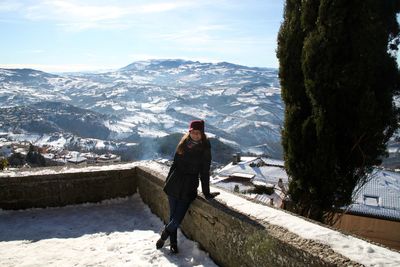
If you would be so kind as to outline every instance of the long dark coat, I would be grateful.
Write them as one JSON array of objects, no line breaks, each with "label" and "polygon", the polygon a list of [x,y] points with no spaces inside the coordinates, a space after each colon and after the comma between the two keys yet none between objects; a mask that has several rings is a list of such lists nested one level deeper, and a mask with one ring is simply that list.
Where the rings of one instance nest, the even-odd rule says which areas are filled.
[{"label": "long dark coat", "polygon": [[207,195],[210,193],[209,184],[210,177],[209,176],[211,160],[211,147],[208,139],[205,144],[196,145],[190,149],[185,142],[184,147],[184,153],[182,154],[175,153],[174,160],[167,177],[165,186],[164,187],[164,192],[168,195],[181,200],[190,201],[194,200],[197,195],[197,189],[199,185],[199,177],[200,177],[203,195]]}]

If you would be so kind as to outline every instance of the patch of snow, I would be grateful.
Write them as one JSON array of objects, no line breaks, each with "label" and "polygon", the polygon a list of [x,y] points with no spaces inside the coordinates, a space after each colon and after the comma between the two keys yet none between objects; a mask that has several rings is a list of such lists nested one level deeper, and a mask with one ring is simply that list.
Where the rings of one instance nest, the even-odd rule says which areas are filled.
[{"label": "patch of snow", "polygon": [[135,127],[135,124],[125,121],[112,122],[110,121],[105,121],[104,124],[106,127],[112,131],[119,133],[131,132],[133,130],[131,129]]},{"label": "patch of snow", "polygon": [[163,249],[157,250],[154,245],[159,237],[159,232],[164,223],[149,210],[137,194],[130,197],[110,200],[95,204],[86,204],[69,206],[58,208],[34,209],[19,211],[0,211],[0,257],[2,266],[142,266],[216,266],[204,251],[200,250],[198,244],[184,237],[182,233],[178,230],[178,244],[180,251],[178,255],[170,255],[168,241]]},{"label": "patch of snow", "polygon": [[169,134],[165,132],[160,130],[149,128],[151,127],[138,127],[138,132],[141,137],[161,137],[166,136]]},{"label": "patch of snow", "polygon": [[125,109],[126,108],[120,105],[114,104],[112,105],[111,106],[112,109],[117,111]]}]

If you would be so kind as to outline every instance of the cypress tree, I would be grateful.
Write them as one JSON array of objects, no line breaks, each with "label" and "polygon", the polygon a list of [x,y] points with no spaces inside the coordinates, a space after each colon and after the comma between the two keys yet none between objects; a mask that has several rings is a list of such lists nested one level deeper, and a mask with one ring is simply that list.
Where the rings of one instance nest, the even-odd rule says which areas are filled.
[{"label": "cypress tree", "polygon": [[26,162],[27,162],[35,166],[46,166],[45,159],[40,153],[38,150],[39,149],[31,144],[30,145],[29,150],[26,157]]},{"label": "cypress tree", "polygon": [[397,127],[397,110],[393,102],[393,96],[399,91],[399,72],[395,58],[399,37],[399,27],[395,15],[400,11],[399,2],[394,0],[374,1],[319,0],[303,1],[287,0],[285,8],[285,17],[278,36],[278,49],[277,53],[280,63],[280,76],[283,99],[285,103],[285,119],[282,140],[284,151],[285,167],[291,179],[289,186],[289,193],[293,201],[296,213],[322,221],[324,212],[331,212],[335,208],[350,204],[353,191],[356,185],[366,183],[366,176],[385,154],[387,142]]}]

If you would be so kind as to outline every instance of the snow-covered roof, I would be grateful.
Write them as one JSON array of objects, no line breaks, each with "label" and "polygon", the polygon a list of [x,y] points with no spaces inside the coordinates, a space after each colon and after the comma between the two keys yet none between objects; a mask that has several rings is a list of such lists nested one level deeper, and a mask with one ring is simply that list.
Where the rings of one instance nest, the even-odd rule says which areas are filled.
[{"label": "snow-covered roof", "polygon": [[233,175],[234,173],[238,173],[250,175],[254,176],[253,180],[268,183],[277,184],[280,178],[284,183],[288,183],[288,177],[285,170],[283,168],[283,161],[272,159],[267,158],[249,157],[242,157],[240,162],[236,164],[231,163],[227,165],[216,174],[221,177],[222,176],[228,177]]},{"label": "snow-covered roof", "polygon": [[100,154],[99,159],[108,160],[115,159],[119,156],[112,154],[104,154],[102,155],[101,156]]},{"label": "snow-covered roof", "polygon": [[55,155],[54,153],[43,153],[42,156],[47,159],[54,159]]},{"label": "snow-covered roof", "polygon": [[284,162],[285,161],[276,159],[261,157],[261,161],[262,160],[268,165],[272,165],[284,167]]},{"label": "snow-covered roof", "polygon": [[29,152],[24,148],[17,148],[13,151],[16,153],[20,153],[24,155],[25,155]]},{"label": "snow-covered roof", "polygon": [[351,213],[388,219],[393,220],[400,221],[400,174],[394,172],[376,169],[370,175],[366,184],[360,188],[356,188],[354,192],[353,203],[346,209]]},{"label": "snow-covered roof", "polygon": [[78,156],[74,157],[73,157],[67,160],[68,162],[75,163],[81,163],[86,161],[88,160],[84,157]]},{"label": "snow-covered roof", "polygon": [[13,143],[11,141],[5,140],[6,141],[1,141],[0,144],[1,147],[11,147]]},{"label": "snow-covered roof", "polygon": [[398,153],[400,149],[399,147],[388,147],[387,150],[389,153]]},{"label": "snow-covered roof", "polygon": [[86,152],[88,153],[82,153],[80,154],[81,156],[86,158],[89,159],[93,159],[98,157],[100,156],[96,154],[91,152]]},{"label": "snow-covered roof", "polygon": [[252,174],[251,174],[239,172],[235,172],[231,174],[230,177],[238,177],[242,178],[251,179],[256,175]]}]

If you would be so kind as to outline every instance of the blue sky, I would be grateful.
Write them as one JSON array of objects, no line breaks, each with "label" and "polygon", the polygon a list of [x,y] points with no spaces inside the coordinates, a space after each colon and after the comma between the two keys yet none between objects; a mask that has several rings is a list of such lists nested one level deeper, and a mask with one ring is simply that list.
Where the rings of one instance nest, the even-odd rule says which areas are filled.
[{"label": "blue sky", "polygon": [[0,5],[0,34],[1,38],[0,67],[22,68],[28,67],[50,72],[112,69],[121,68],[137,60],[177,58],[207,62],[216,62],[225,61],[248,66],[269,67],[278,67],[278,61],[275,54],[277,33],[283,18],[284,0],[149,0],[145,1],[127,0],[89,1],[81,0],[1,0]]}]

